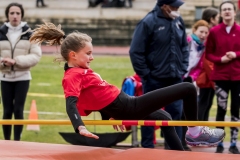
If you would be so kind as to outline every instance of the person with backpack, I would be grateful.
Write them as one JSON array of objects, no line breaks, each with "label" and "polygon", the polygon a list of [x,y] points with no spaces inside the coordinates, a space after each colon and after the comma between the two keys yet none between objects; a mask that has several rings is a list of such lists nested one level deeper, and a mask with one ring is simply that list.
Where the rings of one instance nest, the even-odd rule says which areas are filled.
[{"label": "person with backpack", "polygon": [[[210,76],[212,71],[214,67],[214,64],[208,60],[206,59],[205,52],[202,59],[201,68],[201,70],[199,75],[196,80],[196,83],[199,88],[198,105],[198,116],[199,120],[204,121],[208,121],[209,115],[210,110],[212,106],[213,100],[215,93],[214,86],[214,82],[210,80]],[[203,12],[202,16],[202,20],[206,20],[204,21],[208,22],[209,26],[210,29],[215,26],[218,25],[219,21],[219,13],[218,9],[210,7],[207,7]]]},{"label": "person with backpack", "polygon": [[192,33],[188,39],[190,56],[189,57],[189,64],[187,69],[187,73],[184,76],[184,80],[185,82],[196,83],[196,79],[197,79],[200,73],[201,69],[201,65],[204,51],[205,51],[205,42],[209,32],[209,26],[207,22],[203,20],[198,20],[200,21],[195,22],[192,28]]},{"label": "person with backpack", "polygon": [[[183,81],[193,83],[197,90],[198,90],[198,86],[196,84],[196,80],[200,74],[202,68],[202,64],[203,54],[205,50],[205,42],[209,32],[209,26],[207,22],[203,20],[198,20],[200,21],[195,22],[192,28],[192,33],[189,37],[188,35],[189,50],[190,54],[189,59],[189,64],[187,69],[187,73],[184,76]],[[185,136],[184,136],[187,131],[187,127],[183,126],[182,129],[183,134],[182,135],[182,143],[184,147],[185,145],[185,150],[191,150],[185,143]],[[182,116],[182,120],[186,120],[183,118],[185,118],[183,114]]]}]

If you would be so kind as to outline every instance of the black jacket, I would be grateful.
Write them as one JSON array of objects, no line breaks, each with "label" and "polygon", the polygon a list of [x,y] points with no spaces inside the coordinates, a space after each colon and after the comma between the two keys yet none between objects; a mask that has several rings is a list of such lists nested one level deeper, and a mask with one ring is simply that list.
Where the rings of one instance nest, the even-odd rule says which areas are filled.
[{"label": "black jacket", "polygon": [[186,37],[185,25],[181,17],[174,19],[166,18],[163,14],[159,6],[156,5],[154,9],[145,16],[138,24],[135,30],[131,44],[130,49],[130,56],[134,70],[141,78],[145,79],[150,73],[152,77],[159,78],[170,78],[181,77],[187,72],[189,53],[189,49]]}]

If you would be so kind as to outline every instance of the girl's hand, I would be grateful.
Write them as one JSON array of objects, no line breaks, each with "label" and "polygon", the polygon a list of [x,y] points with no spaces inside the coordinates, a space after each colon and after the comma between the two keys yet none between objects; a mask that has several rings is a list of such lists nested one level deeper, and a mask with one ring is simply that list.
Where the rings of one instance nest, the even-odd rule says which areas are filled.
[{"label": "girl's hand", "polygon": [[227,63],[231,61],[233,59],[230,58],[226,55],[224,55],[221,59],[222,64],[223,63]]},{"label": "girl's hand", "polygon": [[97,135],[93,134],[87,130],[85,126],[79,126],[78,128],[80,135],[81,135],[92,138],[96,139],[100,139],[99,138]]},{"label": "girl's hand", "polygon": [[[119,129],[120,129],[122,133],[125,129],[124,125],[113,125],[114,130],[119,131]],[[114,120],[114,118],[110,118],[109,120]]]},{"label": "girl's hand", "polygon": [[229,59],[233,59],[236,58],[236,53],[231,51],[229,52],[226,53],[226,54]]},{"label": "girl's hand", "polygon": [[2,58],[1,61],[5,66],[11,66],[15,64],[17,62],[13,59],[9,58]]}]

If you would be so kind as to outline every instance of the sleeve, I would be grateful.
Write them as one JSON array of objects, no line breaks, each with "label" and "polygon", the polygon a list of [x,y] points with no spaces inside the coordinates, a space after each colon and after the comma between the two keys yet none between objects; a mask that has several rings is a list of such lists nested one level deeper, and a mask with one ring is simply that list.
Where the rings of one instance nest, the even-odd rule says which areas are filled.
[{"label": "sleeve", "polygon": [[202,68],[203,64],[203,58],[202,56],[199,62],[195,68],[194,71],[190,76],[192,77],[193,81],[197,81],[196,80],[199,76],[201,72],[203,67]]},{"label": "sleeve", "polygon": [[78,127],[80,126],[84,126],[84,124],[78,111],[76,106],[78,98],[79,97],[70,96],[66,98],[66,111],[72,124],[74,129],[76,133],[79,133]]},{"label": "sleeve", "polygon": [[64,78],[62,82],[63,90],[64,88],[64,93],[66,98],[70,96],[72,96],[79,97],[81,92],[82,84],[82,79],[81,74],[80,74],[76,72],[72,72],[70,77],[69,75],[68,78]]},{"label": "sleeve", "polygon": [[210,77],[211,73],[212,72],[214,68],[214,64],[206,59],[206,54],[204,53],[203,63],[203,67],[205,71],[206,72],[208,77]]},{"label": "sleeve", "polygon": [[130,48],[130,57],[134,70],[140,77],[144,77],[149,74],[150,70],[146,62],[147,47],[149,42],[149,38],[151,33],[150,29],[144,21],[140,21],[137,26],[134,32]]},{"label": "sleeve", "polygon": [[240,58],[240,51],[235,51],[236,55],[236,58]]},{"label": "sleeve", "polygon": [[14,64],[20,68],[27,68],[35,66],[40,60],[41,59],[42,53],[40,46],[37,44],[30,44],[29,54],[16,56],[14,59],[16,62],[16,64]]},{"label": "sleeve", "polygon": [[214,34],[211,30],[207,38],[206,47],[206,59],[214,63],[221,63],[221,57],[215,55],[216,49],[217,46],[216,46]]},{"label": "sleeve", "polygon": [[182,19],[180,19],[181,22],[183,26],[184,32],[183,36],[182,45],[181,49],[183,57],[182,61],[183,65],[183,70],[186,74],[187,73],[187,69],[189,64],[189,44],[190,44],[192,43],[188,43],[187,39],[186,28],[185,30],[185,25]]}]

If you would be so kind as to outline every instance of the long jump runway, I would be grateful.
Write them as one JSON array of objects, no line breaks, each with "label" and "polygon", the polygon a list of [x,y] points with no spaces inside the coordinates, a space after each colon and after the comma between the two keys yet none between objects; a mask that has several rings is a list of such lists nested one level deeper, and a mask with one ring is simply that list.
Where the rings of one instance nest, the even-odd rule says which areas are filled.
[{"label": "long jump runway", "polygon": [[3,160],[76,160],[74,159],[81,160],[135,160],[133,159],[142,160],[183,160],[181,159],[188,160],[203,160],[207,159],[228,160],[240,160],[239,155],[227,154],[206,153],[202,152],[192,152],[172,151],[160,149],[154,149],[134,148],[125,150],[119,149],[104,148],[94,147],[81,146],[71,145],[55,144],[39,143],[32,142],[12,141],[0,140],[0,159]]}]

